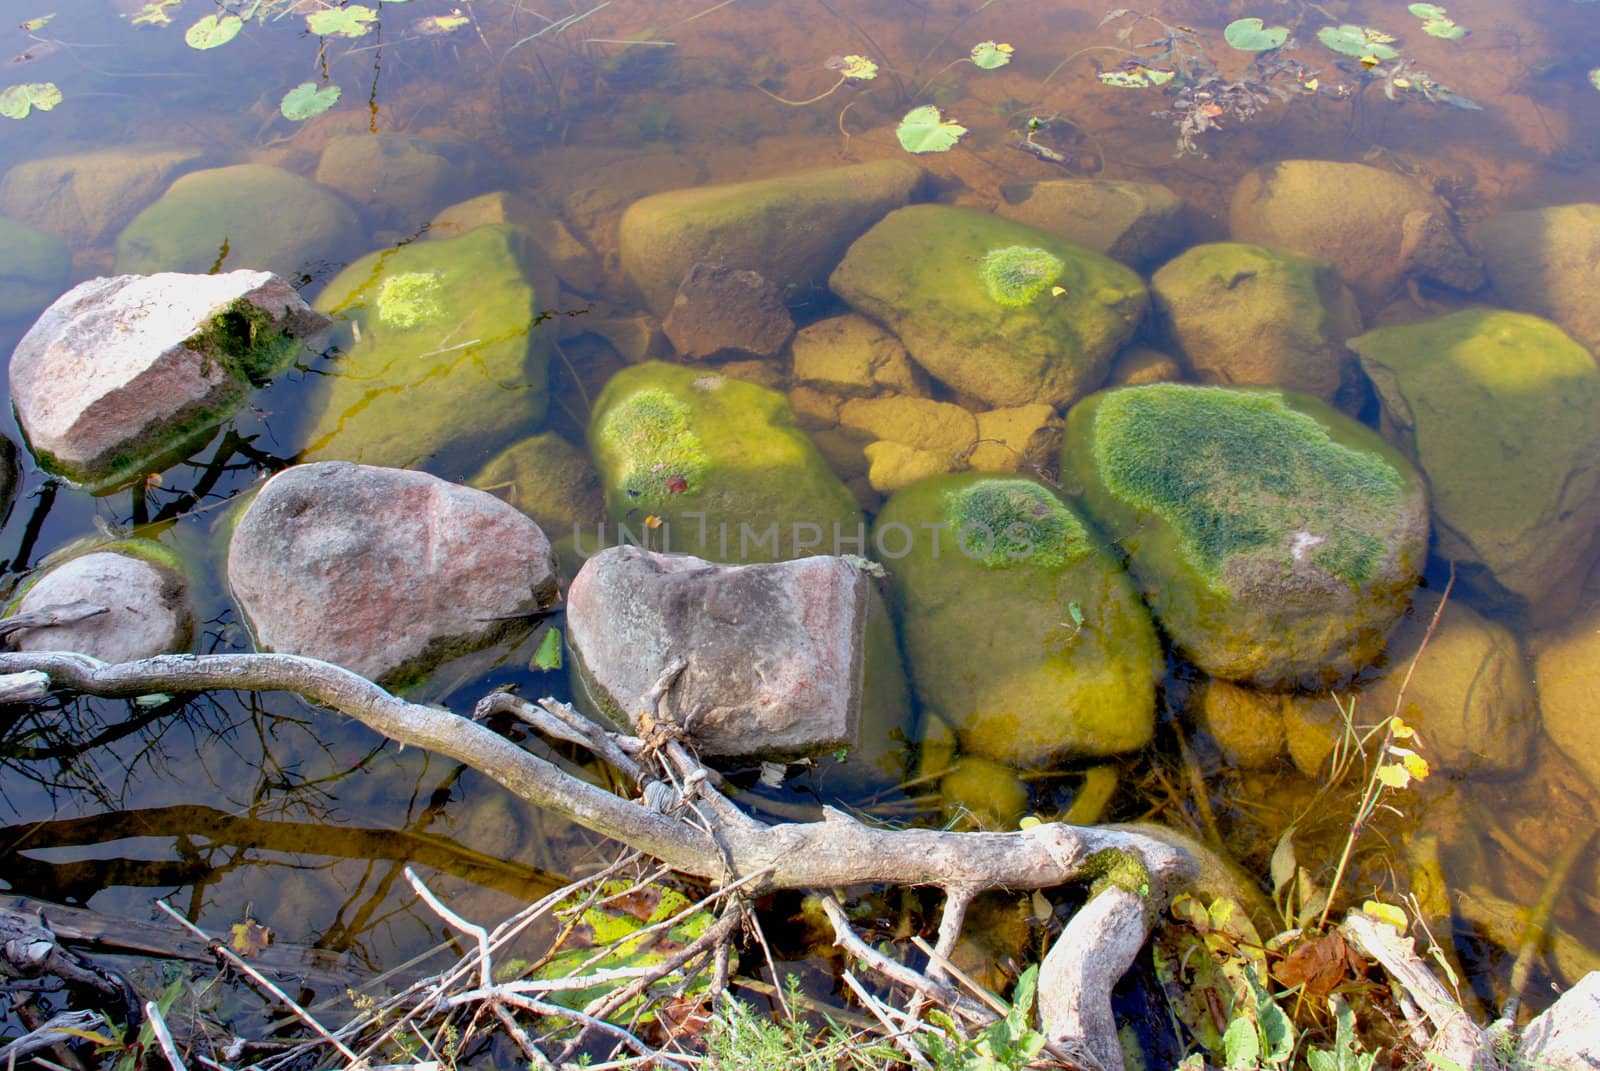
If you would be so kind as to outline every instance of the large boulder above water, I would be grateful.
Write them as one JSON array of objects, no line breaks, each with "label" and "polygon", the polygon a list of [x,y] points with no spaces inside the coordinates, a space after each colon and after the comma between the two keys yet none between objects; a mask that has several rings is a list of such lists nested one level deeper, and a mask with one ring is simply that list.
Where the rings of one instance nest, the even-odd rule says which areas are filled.
[{"label": "large boulder above water", "polygon": [[203,156],[199,149],[128,146],[46,157],[15,164],[0,181],[0,214],[15,217],[61,238],[71,246],[82,249],[110,241],[124,225],[162,193],[176,173],[194,165]]},{"label": "large boulder above water", "polygon": [[996,406],[1066,405],[1103,384],[1113,353],[1133,334],[1149,303],[1144,284],[1131,270],[1093,251],[998,216],[942,205],[916,205],[894,211],[856,241],[829,280],[833,290],[856,310],[884,324],[899,337],[917,364],[950,387]]},{"label": "large boulder above water", "polygon": [[35,315],[62,293],[72,274],[71,250],[59,238],[11,219],[0,218],[0,322]]},{"label": "large boulder above water", "polygon": [[620,220],[619,240],[622,269],[658,316],[670,310],[678,286],[693,265],[700,262],[756,271],[782,288],[820,286],[852,240],[888,212],[907,203],[924,175],[920,168],[903,160],[892,159],[741,183],[676,190],[644,197],[629,206]]},{"label": "large boulder above water", "polygon": [[489,447],[538,425],[548,406],[548,332],[539,310],[554,301],[554,283],[526,232],[507,226],[484,226],[455,239],[417,243],[363,257],[333,279],[317,298],[317,308],[353,326],[348,348],[308,406],[313,416],[303,456],[310,460],[344,460],[399,467],[423,467],[450,477],[464,475]]},{"label": "large boulder above water", "polygon": [[235,412],[251,392],[290,364],[302,345],[299,340],[324,328],[326,319],[312,311],[286,281],[267,272],[239,271],[216,275],[157,274],[93,279],[78,285],[51,305],[16,346],[9,366],[13,403],[30,448],[44,469],[90,487],[108,486],[156,467],[164,457],[181,450]]},{"label": "large boulder above water", "polygon": [[1152,278],[1151,291],[1164,334],[1204,383],[1273,386],[1309,394],[1331,404],[1355,371],[1344,341],[1362,331],[1362,320],[1353,297],[1326,261],[1243,243],[1213,243],[1193,247],[1159,269]]},{"label": "large boulder above water", "polygon": [[1154,689],[1161,670],[1160,647],[1148,614],[1117,560],[1101,548],[1073,511],[1048,488],[1023,476],[962,474],[927,479],[893,495],[875,522],[874,543],[889,572],[910,674],[923,706],[956,729],[963,751],[1023,767],[1068,757],[1108,755],[1144,746],[1154,729]]},{"label": "large boulder above water", "polygon": [[1520,313],[1475,308],[1418,323],[1375,329],[1350,341],[1380,398],[1384,433],[1410,455],[1428,476],[1440,556],[1488,569],[1503,588],[1535,605],[1574,577],[1580,579],[1598,551],[1595,534],[1600,524],[1600,371],[1589,353],[1555,324]]},{"label": "large boulder above water", "polygon": [[558,599],[555,559],[545,535],[534,522],[494,496],[421,473],[333,462],[292,466],[266,482],[239,518],[228,547],[227,581],[260,649],[324,659],[384,684],[405,684],[446,659],[488,646]]},{"label": "large boulder above water", "polygon": [[1580,203],[1500,214],[1483,221],[1472,235],[1495,290],[1513,308],[1553,320],[1596,353],[1600,355],[1600,203]]},{"label": "large boulder above water", "polygon": [[66,559],[27,581],[20,598],[7,610],[6,617],[79,602],[105,606],[106,612],[68,624],[27,629],[18,632],[12,642],[18,651],[74,651],[111,663],[129,662],[161,655],[187,652],[193,643],[195,623],[186,573],[176,556],[164,546],[147,540],[121,540]]},{"label": "large boulder above water", "polygon": [[590,703],[614,723],[638,731],[643,698],[673,661],[683,659],[687,667],[665,698],[663,712],[684,726],[701,754],[723,757],[797,757],[856,745],[859,733],[869,583],[859,569],[838,557],[812,557],[790,562],[726,566],[687,556],[659,554],[625,545],[603,551],[587,562],[570,587],[567,620],[581,687]]},{"label": "large boulder above water", "polygon": [[1008,183],[1002,187],[1003,202],[995,208],[998,214],[1087,247],[1134,268],[1161,262],[1182,240],[1188,227],[1183,202],[1166,187],[1150,183],[1089,179],[1057,179],[1041,181]]},{"label": "large boulder above water", "polygon": [[[770,561],[837,551],[842,540],[846,549],[862,552],[864,522],[856,502],[809,439],[797,427],[794,413],[784,395],[750,383],[681,366],[649,362],[618,371],[596,399],[588,431],[589,447],[602,477],[610,519],[659,547],[724,562]],[[645,527],[652,516],[661,522],[659,529]]]},{"label": "large boulder above water", "polygon": [[1131,567],[1159,623],[1183,654],[1212,676],[1269,687],[1322,686],[1347,678],[1381,654],[1387,633],[1405,611],[1427,552],[1428,515],[1423,479],[1400,454],[1368,429],[1310,397],[1274,390],[1157,384],[1104,391],[1070,410],[1062,458],[1063,480],[1075,486],[1104,537],[1127,549]]},{"label": "large boulder above water", "polygon": [[1363,164],[1313,160],[1291,160],[1270,164],[1246,174],[1236,187],[1229,216],[1233,240],[1290,250],[1331,262],[1348,285],[1370,309],[1386,302],[1407,275],[1425,277],[1459,290],[1472,292],[1484,284],[1483,266],[1455,236],[1447,206],[1437,195],[1412,178]]}]

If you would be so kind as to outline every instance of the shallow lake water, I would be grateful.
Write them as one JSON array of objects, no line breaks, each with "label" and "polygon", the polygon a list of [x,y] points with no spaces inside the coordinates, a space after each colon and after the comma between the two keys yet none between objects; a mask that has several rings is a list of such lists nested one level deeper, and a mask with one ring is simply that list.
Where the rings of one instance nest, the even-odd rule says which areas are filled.
[{"label": "shallow lake water", "polygon": [[[548,419],[439,474],[459,480],[520,435],[551,429],[582,446],[589,402],[627,359],[587,325],[643,312],[620,274],[616,224],[624,208],[646,194],[906,155],[894,131],[911,106],[932,103],[968,129],[955,148],[914,158],[930,172],[929,198],[986,210],[1004,201],[1008,184],[1079,176],[1163,184],[1190,208],[1185,245],[1227,238],[1229,201],[1240,176],[1269,161],[1310,158],[1360,162],[1415,178],[1441,195],[1463,227],[1506,210],[1600,200],[1600,73],[1600,4],[1566,0],[1458,0],[1447,12],[1466,36],[1430,36],[1402,2],[1249,4],[1175,0],[1119,38],[1133,19],[1084,1],[626,0],[546,7],[505,0],[383,2],[360,36],[316,36],[306,28],[317,3],[96,0],[59,4],[0,0],[0,84],[53,83],[61,102],[0,123],[0,172],[34,159],[126,146],[193,151],[183,169],[258,162],[310,177],[326,145],[345,135],[402,135],[451,143],[459,166],[433,204],[364,206],[364,232],[326,259],[294,266],[294,281],[309,300],[345,263],[418,240],[443,207],[483,192],[514,191],[563,223],[590,275],[538,300],[555,315],[537,327],[559,341]],[[470,918],[493,920],[608,858],[605,842],[512,800],[483,777],[280,695],[219,695],[159,706],[77,700],[0,714],[0,890],[143,919],[161,897],[213,931],[253,916],[288,942],[350,953],[363,968],[391,968],[449,936],[400,877],[413,862]],[[1524,920],[1561,849],[1600,814],[1600,791],[1542,734],[1515,769],[1441,774],[1406,795],[1365,837],[1346,891],[1404,893],[1421,875],[1461,894],[1453,913],[1461,955],[1483,997],[1499,1002]],[[337,353],[323,353],[278,378],[189,459],[130,487],[93,497],[24,463],[23,482],[0,537],[8,585],[74,539],[137,532],[179,550],[193,573],[200,651],[248,651],[250,639],[220,580],[228,500],[296,457],[310,434],[305,402],[322,377],[340,374]],[[1337,856],[1355,804],[1349,792],[1325,796],[1284,757],[1262,768],[1232,769],[1185,709],[1203,674],[1171,658],[1154,746],[1118,760],[1108,819],[1160,819],[1220,844],[1265,886],[1275,845],[1298,816],[1300,862],[1314,868]],[[1174,27],[1203,47],[1227,77],[1242,77],[1254,58],[1223,43],[1223,26],[1252,13],[1292,28],[1301,90],[1196,136],[1195,151],[1181,154],[1163,88],[1107,85],[1131,48],[1160,66],[1149,40]],[[1573,871],[1554,914],[1556,939],[1527,998],[1536,1009],[1600,961],[1600,850],[1590,846]],[[1315,30],[1332,22],[1382,27],[1399,36],[1405,56],[1472,109],[1400,89],[1392,101],[1356,59],[1320,47]],[[528,669],[531,645],[442,670],[419,693],[463,713],[491,687],[566,695],[565,676]],[[1461,588],[1452,595],[1509,629],[1530,677],[1536,627],[1569,621],[1582,606],[1516,608]],[[947,819],[926,782],[849,801],[894,821]],[[1083,767],[1029,771],[1030,812],[1060,815],[1086,782]],[[72,246],[71,282],[114,271],[118,225]],[[827,769],[799,770],[768,801],[794,814],[832,793]],[[284,94],[305,81],[341,89],[331,109],[296,123],[279,111]],[[184,33],[206,14],[245,15],[237,36],[209,49],[190,47]],[[826,291],[789,295],[801,326],[843,309]],[[1440,311],[1496,298],[1439,292],[1422,283],[1410,298]],[[1006,65],[985,71],[966,58],[984,40],[1015,46]],[[0,353],[9,353],[46,302],[0,323]],[[864,55],[880,66],[871,81],[843,78],[829,60]],[[1434,556],[1425,583],[1435,593],[1448,581],[1448,563]],[[234,262],[220,233],[217,267],[255,267]],[[907,778],[919,769],[909,740]]]}]

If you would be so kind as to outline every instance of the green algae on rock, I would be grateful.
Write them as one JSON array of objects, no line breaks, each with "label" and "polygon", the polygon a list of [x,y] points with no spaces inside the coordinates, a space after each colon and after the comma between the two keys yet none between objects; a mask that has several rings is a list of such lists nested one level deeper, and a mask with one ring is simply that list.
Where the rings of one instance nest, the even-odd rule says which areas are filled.
[{"label": "green algae on rock", "polygon": [[1112,556],[1096,546],[1075,513],[1045,486],[1018,475],[958,474],[927,479],[893,495],[878,518],[874,535],[890,575],[912,680],[925,708],[954,727],[965,752],[1024,767],[1065,757],[1107,755],[1144,746],[1154,730],[1154,686],[1160,671],[1160,652],[1154,629],[1133,585]]},{"label": "green algae on rock", "polygon": [[1158,384],[1101,392],[1069,411],[1062,467],[1105,536],[1124,547],[1157,620],[1187,658],[1214,676],[1272,687],[1325,684],[1346,678],[1382,653],[1385,636],[1409,602],[1427,552],[1427,510],[1422,477],[1376,434],[1312,398],[1274,390]]},{"label": "green algae on rock", "polygon": [[351,343],[312,402],[313,420],[304,454],[305,460],[346,460],[393,467],[424,467],[453,479],[465,475],[482,449],[538,426],[548,402],[546,327],[541,326],[540,305],[553,299],[554,284],[526,231],[506,226],[483,226],[455,239],[418,243],[365,256],[333,279],[318,298],[316,308],[354,325]]},{"label": "green algae on rock", "polygon": [[892,212],[853,244],[830,279],[830,287],[855,309],[894,330],[918,365],[953,388],[996,406],[1068,403],[1102,385],[1114,351],[1133,334],[1149,303],[1144,284],[1133,271],[1095,252],[1027,226],[994,215],[942,205],[915,205]]},{"label": "green algae on rock", "polygon": [[1488,570],[1503,588],[1535,605],[1563,587],[1575,592],[1578,585],[1563,581],[1580,576],[1600,550],[1595,537],[1600,514],[1600,375],[1591,353],[1551,322],[1521,313],[1476,308],[1429,320],[1370,331],[1348,342],[1379,393],[1384,433],[1414,459],[1428,477],[1440,556]]},{"label": "green algae on rock", "polygon": [[[728,563],[783,560],[813,553],[834,553],[840,539],[863,549],[864,522],[856,502],[797,424],[785,396],[754,384],[689,368],[652,361],[617,372],[596,400],[588,431],[590,451],[601,474],[611,520],[637,537],[647,532],[652,546]],[[645,527],[649,517],[659,518],[659,530]]]}]

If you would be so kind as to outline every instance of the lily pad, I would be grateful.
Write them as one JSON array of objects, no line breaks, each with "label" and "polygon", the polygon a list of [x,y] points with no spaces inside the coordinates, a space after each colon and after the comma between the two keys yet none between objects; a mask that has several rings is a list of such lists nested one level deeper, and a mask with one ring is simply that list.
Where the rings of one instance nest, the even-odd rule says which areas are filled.
[{"label": "lily pad", "polygon": [[991,40],[979,43],[971,48],[970,55],[972,63],[981,69],[992,70],[1009,64],[1013,57],[1014,47],[1006,43],[998,43]]},{"label": "lily pad", "polygon": [[1128,66],[1100,73],[1097,78],[1104,84],[1119,88],[1145,88],[1164,85],[1175,77],[1175,72],[1148,67],[1141,64],[1133,64]]},{"label": "lily pad", "polygon": [[61,91],[53,82],[16,84],[0,91],[0,116],[18,120],[26,118],[32,108],[37,108],[42,111],[52,110],[62,99]]},{"label": "lily pad", "polygon": [[1371,57],[1381,61],[1398,58],[1399,52],[1388,45],[1395,40],[1394,36],[1373,28],[1347,24],[1325,27],[1318,32],[1318,40],[1331,50],[1346,55],[1362,58]]},{"label": "lily pad", "polygon": [[1224,29],[1224,38],[1227,44],[1239,50],[1255,52],[1271,50],[1280,47],[1286,42],[1289,32],[1288,28],[1280,26],[1265,27],[1262,18],[1248,17],[1233,21]]},{"label": "lily pad", "polygon": [[824,66],[839,73],[844,78],[857,81],[867,81],[876,78],[880,67],[869,58],[861,55],[852,54],[832,57]]},{"label": "lily pad", "polygon": [[949,151],[968,130],[953,120],[943,118],[937,106],[925,105],[913,109],[903,117],[896,130],[897,137],[905,151],[918,154]]},{"label": "lily pad", "polygon": [[378,17],[375,10],[364,5],[351,5],[346,7],[321,10],[307,15],[307,25],[312,33],[321,36],[359,37],[369,32]]},{"label": "lily pad", "polygon": [[171,24],[172,18],[166,9],[180,5],[181,0],[151,0],[141,7],[131,20],[132,25],[137,26],[161,27]]},{"label": "lily pad", "polygon": [[1413,3],[1408,6],[1408,11],[1419,18],[1425,20],[1446,18],[1447,10],[1440,6],[1429,3]]},{"label": "lily pad", "polygon": [[282,99],[280,106],[281,113],[291,121],[302,121],[326,111],[340,99],[341,91],[340,87],[330,85],[319,89],[315,82],[307,81],[290,90]]},{"label": "lily pad", "polygon": [[1588,72],[1588,77],[1591,84],[1597,91],[1600,91],[1600,67],[1596,67]]},{"label": "lily pad", "polygon": [[1423,25],[1424,32],[1432,36],[1448,40],[1458,40],[1464,37],[1467,32],[1465,28],[1448,19],[1427,20]]},{"label": "lily pad", "polygon": [[236,37],[242,28],[243,22],[240,17],[233,15],[219,15],[211,14],[203,17],[191,26],[185,33],[185,41],[191,47],[198,50],[209,50],[228,43]]}]

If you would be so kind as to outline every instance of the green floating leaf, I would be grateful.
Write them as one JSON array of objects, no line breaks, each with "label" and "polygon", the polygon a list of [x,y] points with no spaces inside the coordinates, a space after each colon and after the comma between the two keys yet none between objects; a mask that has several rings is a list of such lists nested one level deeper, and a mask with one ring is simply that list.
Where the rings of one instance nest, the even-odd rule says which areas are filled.
[{"label": "green floating leaf", "polygon": [[545,633],[532,658],[532,668],[547,672],[561,669],[563,664],[562,649],[562,632],[552,626]]},{"label": "green floating leaf", "polygon": [[1175,77],[1175,72],[1156,69],[1137,64],[1128,67],[1102,72],[1097,77],[1104,84],[1119,88],[1145,88],[1164,85]]},{"label": "green floating leaf", "polygon": [[202,17],[185,32],[185,41],[191,47],[198,50],[208,50],[224,45],[236,37],[243,25],[242,19],[234,15],[226,15],[220,16],[213,14]]},{"label": "green floating leaf", "polygon": [[1279,26],[1266,28],[1262,19],[1255,17],[1246,17],[1231,22],[1224,30],[1224,39],[1231,47],[1244,51],[1257,52],[1279,48],[1286,42],[1289,32],[1288,28]]},{"label": "green floating leaf", "polygon": [[1458,40],[1464,37],[1467,32],[1465,28],[1447,19],[1427,20],[1423,25],[1424,32],[1432,36],[1448,40]]},{"label": "green floating leaf", "polygon": [[1446,18],[1447,10],[1440,6],[1429,3],[1413,3],[1408,6],[1408,11],[1419,18],[1425,20]]},{"label": "green floating leaf", "polygon": [[132,17],[131,21],[134,26],[160,27],[172,24],[172,18],[166,9],[180,5],[181,0],[153,0],[143,5],[137,14]]},{"label": "green floating leaf", "polygon": [[903,117],[896,130],[896,136],[905,150],[916,154],[947,151],[959,142],[968,129],[952,120],[943,118],[937,106],[925,105],[913,109]]},{"label": "green floating leaf", "polygon": [[1596,67],[1588,72],[1588,77],[1591,84],[1597,91],[1600,91],[1600,67]]},{"label": "green floating leaf", "polygon": [[43,111],[51,110],[63,100],[61,92],[55,84],[46,82],[12,85],[0,91],[0,116],[18,120],[26,118],[33,107]]},{"label": "green floating leaf", "polygon": [[359,37],[369,32],[378,17],[375,10],[364,5],[351,5],[343,8],[327,9],[307,15],[307,25],[311,32],[319,36]]},{"label": "green floating leaf", "polygon": [[868,57],[855,54],[841,56],[831,57],[825,65],[826,68],[839,72],[843,78],[858,81],[867,81],[876,78],[880,67]]},{"label": "green floating leaf", "polygon": [[970,58],[974,65],[982,69],[990,70],[1005,66],[1011,62],[1015,50],[1011,44],[1000,43],[990,40],[975,45],[970,52]]},{"label": "green floating leaf", "polygon": [[1345,24],[1337,27],[1328,26],[1318,31],[1318,40],[1333,51],[1363,59],[1369,57],[1379,60],[1397,59],[1399,52],[1388,45],[1396,39],[1391,35],[1375,29],[1351,24]]},{"label": "green floating leaf", "polygon": [[298,122],[322,113],[330,108],[340,99],[341,89],[337,86],[328,86],[319,89],[316,83],[308,81],[300,84],[286,94],[280,104],[280,111],[289,120]]}]

